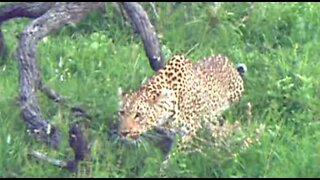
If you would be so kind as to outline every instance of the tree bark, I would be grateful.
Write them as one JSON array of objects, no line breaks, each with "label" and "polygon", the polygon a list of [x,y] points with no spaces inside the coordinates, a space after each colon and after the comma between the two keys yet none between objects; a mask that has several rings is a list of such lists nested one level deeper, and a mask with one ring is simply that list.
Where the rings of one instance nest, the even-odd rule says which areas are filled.
[{"label": "tree bark", "polygon": [[8,4],[0,7],[0,23],[8,20],[12,18],[23,17],[32,18],[36,18],[40,16],[49,10],[55,3],[53,2],[24,2],[20,3]]},{"label": "tree bark", "polygon": [[146,54],[149,60],[149,63],[151,67],[154,71],[158,71],[159,69],[163,68],[164,64],[164,59],[160,46],[157,35],[145,11],[144,10],[138,3],[134,2],[121,2],[126,12],[130,18],[140,36],[141,36]]},{"label": "tree bark", "polygon": [[58,2],[51,9],[41,16],[32,21],[23,31],[20,35],[18,50],[19,78],[19,82],[20,104],[22,117],[27,125],[28,129],[32,130],[31,132],[35,133],[37,138],[49,144],[54,148],[58,148],[60,141],[60,132],[47,121],[41,117],[40,110],[36,96],[36,92],[40,87],[41,83],[39,69],[36,58],[37,42],[54,30],[59,28],[68,23],[78,21],[89,11],[102,5],[102,3],[86,3],[80,2],[80,3]]},{"label": "tree bark", "polygon": [[[32,18],[36,18],[42,15],[43,14],[54,5],[54,2],[35,2],[29,3],[23,2],[21,3],[13,3],[15,4],[10,3],[0,7],[0,24],[2,24],[2,22],[6,21],[12,18],[23,17]],[[1,29],[0,30],[0,56],[4,56],[6,51],[6,47],[3,35]]]}]

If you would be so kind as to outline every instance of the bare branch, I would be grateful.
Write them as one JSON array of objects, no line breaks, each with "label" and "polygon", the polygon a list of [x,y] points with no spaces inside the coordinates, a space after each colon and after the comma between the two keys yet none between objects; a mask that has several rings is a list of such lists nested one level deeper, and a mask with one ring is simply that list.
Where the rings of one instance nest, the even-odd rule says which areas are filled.
[{"label": "bare branch", "polygon": [[55,3],[56,2],[21,2],[23,3],[8,4],[0,7],[0,23],[10,19],[13,18],[19,17],[36,18],[42,15],[52,7]]},{"label": "bare branch", "polygon": [[29,154],[29,155],[33,156],[33,157],[46,162],[50,164],[52,164],[56,166],[62,167],[64,167],[62,168],[67,167],[67,163],[66,161],[57,159],[51,158],[44,154],[40,152],[35,150],[31,150]]},{"label": "bare branch", "polygon": [[75,123],[71,125],[69,132],[69,144],[72,149],[73,149],[75,155],[73,160],[61,160],[49,157],[43,153],[40,152],[35,150],[31,150],[29,153],[30,156],[48,163],[59,167],[68,169],[71,172],[75,172],[78,170],[78,166],[79,162],[85,159],[89,154],[89,149],[87,141],[84,135],[81,130],[80,126],[76,123]]},{"label": "bare branch", "polygon": [[39,105],[35,94],[40,87],[41,83],[39,69],[36,58],[36,50],[38,41],[54,30],[59,28],[68,23],[78,21],[86,15],[88,11],[103,5],[103,3],[90,3],[78,2],[80,3],[58,2],[51,9],[41,16],[32,21],[23,31],[20,35],[18,50],[19,78],[19,85],[21,114],[26,123],[28,128],[32,130],[32,132],[36,132],[37,137],[41,140],[48,143],[54,148],[58,148],[60,141],[60,132],[45,120],[41,118]]},{"label": "bare branch", "polygon": [[151,24],[147,15],[143,8],[137,3],[135,2],[121,2],[126,12],[130,18],[140,36],[141,36],[146,54],[149,60],[150,65],[154,71],[158,71],[159,69],[163,68],[164,64],[164,59],[161,50],[157,35],[152,24]]},{"label": "bare branch", "polygon": [[[12,18],[22,17],[35,18],[36,18],[42,15],[55,5],[55,2],[24,2],[20,3],[8,4],[0,7],[0,22],[3,22]],[[55,101],[56,102],[60,102],[65,99],[55,91],[48,86],[43,83],[39,82],[42,84],[39,87],[41,91],[47,95],[49,99],[51,99]],[[1,29],[0,30],[0,55],[4,55],[6,48],[4,38]]]},{"label": "bare branch", "polygon": [[89,151],[88,143],[80,127],[77,123],[74,123],[71,127],[69,131],[69,144],[72,149],[73,149],[75,156],[75,158],[74,159],[78,161],[83,160],[88,155]]},{"label": "bare branch", "polygon": [[[42,15],[54,5],[54,2],[31,2],[25,3],[27,2],[23,2],[21,3],[16,3],[12,4],[12,3],[4,5],[0,7],[0,24],[4,23],[3,22],[13,18],[22,17],[32,18],[36,18]],[[0,54],[1,56],[5,56],[7,51],[6,52],[7,49],[3,35],[1,29],[0,30]]]},{"label": "bare branch", "polygon": [[55,102],[61,102],[65,100],[65,98],[48,86],[42,83],[42,81],[40,81],[41,85],[40,84],[40,89],[43,93],[47,95],[49,99],[53,100]]}]

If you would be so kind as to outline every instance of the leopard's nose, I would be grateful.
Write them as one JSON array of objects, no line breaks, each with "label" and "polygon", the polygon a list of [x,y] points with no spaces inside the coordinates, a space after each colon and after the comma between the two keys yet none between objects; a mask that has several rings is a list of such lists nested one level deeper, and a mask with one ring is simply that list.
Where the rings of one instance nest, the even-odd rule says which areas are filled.
[{"label": "leopard's nose", "polygon": [[120,131],[120,135],[124,137],[127,137],[129,133],[129,131]]}]

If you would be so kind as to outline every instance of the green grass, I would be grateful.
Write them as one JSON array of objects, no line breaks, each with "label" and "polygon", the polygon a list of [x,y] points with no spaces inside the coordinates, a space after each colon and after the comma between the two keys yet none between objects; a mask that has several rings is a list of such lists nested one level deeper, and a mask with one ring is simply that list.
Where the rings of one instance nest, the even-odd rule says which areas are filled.
[{"label": "green grass", "polygon": [[[242,101],[225,113],[229,122],[237,120],[242,122],[245,135],[250,135],[259,125],[266,125],[259,142],[255,143],[243,151],[239,151],[240,147],[235,145],[227,148],[232,151],[218,150],[209,146],[205,147],[206,156],[197,153],[189,156],[179,154],[170,162],[166,177],[319,177],[320,145],[319,139],[320,95],[320,55],[319,51],[320,43],[320,4],[316,3],[230,3],[221,3],[217,8],[204,3],[184,3],[172,13],[172,3],[156,3],[157,19],[148,3],[142,3],[159,33],[163,36],[161,40],[166,59],[176,53],[186,53],[194,61],[202,57],[219,53],[225,54],[235,63],[245,63],[248,68],[245,84],[246,91]],[[102,16],[94,11],[76,27],[67,26],[49,36],[38,45],[38,59],[43,79],[53,88],[68,98],[70,104],[84,106],[94,118],[90,123],[92,165],[90,177],[158,177],[162,158],[158,149],[150,144],[149,148],[127,148],[115,145],[107,136],[111,117],[117,110],[118,99],[117,90],[119,86],[126,90],[135,90],[145,78],[153,74],[144,52],[142,43],[130,25],[125,23],[115,9],[107,4],[107,13]],[[68,123],[75,119],[70,118],[68,109],[47,99],[43,94],[38,93],[43,117],[47,118],[63,131],[63,143],[58,151],[52,150],[28,136],[15,101],[18,95],[18,68],[15,58],[17,43],[16,36],[30,20],[24,19],[18,19],[3,23],[2,27],[9,50],[8,57],[0,61],[0,168],[0,177],[74,177],[69,172],[45,163],[36,161],[27,155],[29,149],[38,149],[56,158],[72,157],[72,151],[67,142]],[[249,101],[252,105],[252,118],[249,123],[245,115],[245,106]],[[245,21],[241,20],[249,13],[249,18]],[[84,177],[84,173],[79,173],[77,177]]]}]

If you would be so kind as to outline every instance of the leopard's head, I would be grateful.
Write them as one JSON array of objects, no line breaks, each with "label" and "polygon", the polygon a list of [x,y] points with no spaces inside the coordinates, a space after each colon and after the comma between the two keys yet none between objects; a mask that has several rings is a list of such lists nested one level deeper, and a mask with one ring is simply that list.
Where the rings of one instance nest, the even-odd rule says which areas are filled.
[{"label": "leopard's head", "polygon": [[120,87],[118,93],[120,99],[119,108],[119,116],[118,137],[123,140],[134,142],[140,137],[148,131],[167,122],[171,118],[175,115],[176,108],[175,97],[173,91],[165,89],[158,93],[155,98],[149,98],[144,91],[138,91],[131,93],[123,93]]}]

